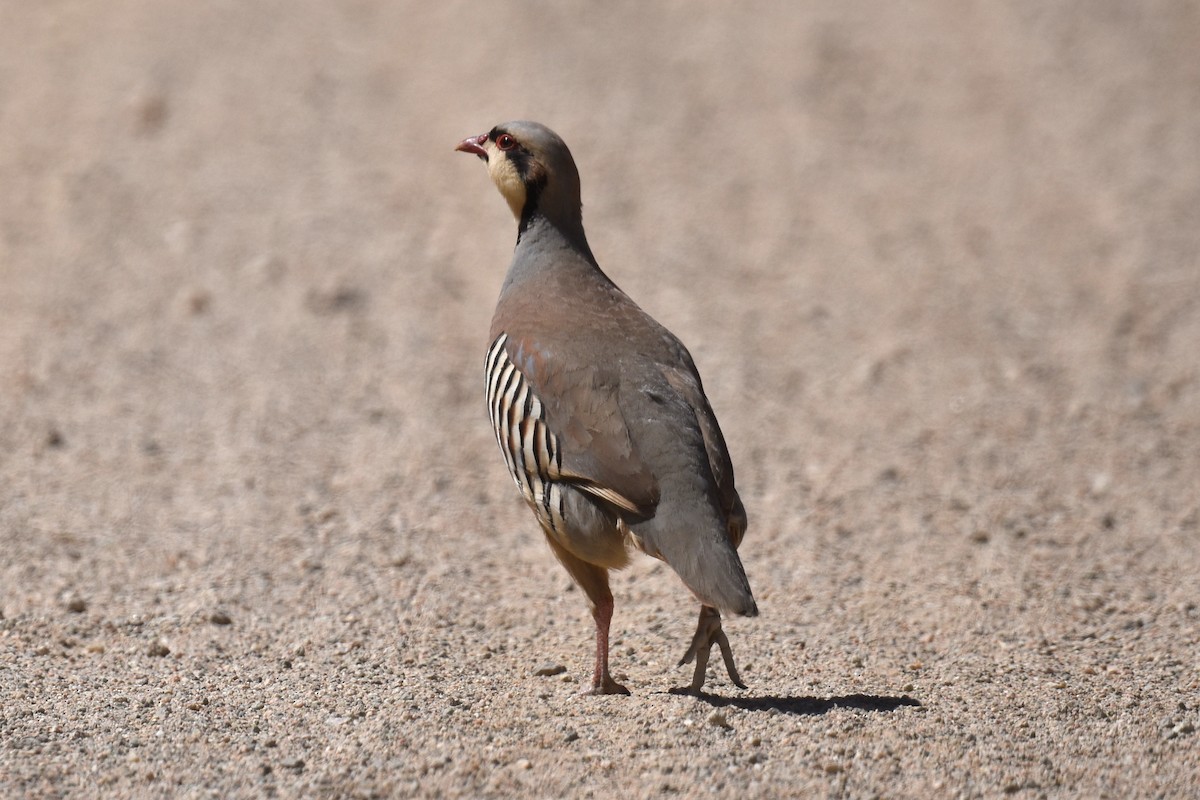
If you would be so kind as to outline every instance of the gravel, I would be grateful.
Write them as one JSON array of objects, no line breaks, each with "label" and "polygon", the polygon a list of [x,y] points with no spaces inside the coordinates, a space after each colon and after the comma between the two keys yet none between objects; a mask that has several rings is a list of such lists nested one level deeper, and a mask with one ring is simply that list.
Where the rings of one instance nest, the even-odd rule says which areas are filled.
[{"label": "gravel", "polygon": [[[1200,371],[1200,96],[1194,3],[841,3],[598,7],[593,4],[210,3],[80,1],[0,9],[0,732],[0,795],[7,797],[962,797],[1190,797],[1200,783],[1200,596]],[[717,663],[701,698],[669,693],[691,677],[675,665],[695,626],[695,603],[668,568],[642,557],[614,578],[613,671],[632,697],[588,697],[595,635],[585,599],[555,562],[509,481],[482,411],[481,366],[489,318],[515,236],[514,222],[478,162],[451,151],[457,141],[518,115],[544,120],[567,138],[580,162],[590,243],[610,276],[690,345],[728,440],[751,522],[742,552],[763,616],[726,624],[748,691],[733,688]]]}]

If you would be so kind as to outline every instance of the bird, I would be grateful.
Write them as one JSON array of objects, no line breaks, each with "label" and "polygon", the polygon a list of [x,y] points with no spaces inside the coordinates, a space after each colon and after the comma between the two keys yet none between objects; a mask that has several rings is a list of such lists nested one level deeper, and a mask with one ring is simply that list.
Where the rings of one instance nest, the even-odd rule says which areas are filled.
[{"label": "bird", "polygon": [[751,618],[759,613],[738,549],[747,527],[747,514],[736,489],[729,451],[691,355],[680,340],[643,310],[601,270],[584,234],[579,172],[566,143],[548,127],[532,121],[512,121],[461,141],[454,149],[480,157],[517,221],[517,241],[493,316],[485,360],[485,395],[488,414],[510,475],[535,516],[554,555],[587,596],[596,629],[596,650],[591,695],[630,694],[609,672],[609,636],[614,604],[608,572],[628,565],[633,550],[667,562],[701,605],[697,628],[679,665],[696,662],[691,684],[671,691],[702,694],[711,648],[718,646],[732,684],[744,690],[722,622],[721,610]]}]

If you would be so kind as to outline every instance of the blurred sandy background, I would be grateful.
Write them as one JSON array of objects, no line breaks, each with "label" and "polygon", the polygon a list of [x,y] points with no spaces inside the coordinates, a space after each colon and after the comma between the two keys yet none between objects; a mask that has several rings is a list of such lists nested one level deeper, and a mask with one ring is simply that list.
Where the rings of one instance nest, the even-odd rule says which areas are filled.
[{"label": "blurred sandy background", "polygon": [[[482,796],[1183,797],[1200,786],[1200,255],[1200,7],[1191,2],[748,3],[0,2],[0,795],[40,797]],[[509,212],[477,161],[451,151],[458,140],[512,117],[543,120],[567,139],[581,168],[590,243],[611,277],[690,345],[728,438],[752,525],[742,550],[764,616],[727,626],[751,689],[739,693],[714,667],[709,700],[666,695],[691,674],[674,666],[695,624],[690,596],[669,571],[644,558],[615,579],[614,668],[633,698],[586,698],[593,634],[584,600],[554,561],[505,472],[482,409],[482,360],[491,311],[516,235]]]}]

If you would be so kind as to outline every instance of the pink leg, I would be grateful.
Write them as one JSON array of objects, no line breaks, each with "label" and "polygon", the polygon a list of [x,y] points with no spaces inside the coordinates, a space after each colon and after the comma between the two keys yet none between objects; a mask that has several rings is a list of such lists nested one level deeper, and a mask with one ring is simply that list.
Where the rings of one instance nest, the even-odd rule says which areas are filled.
[{"label": "pink leg", "polygon": [[593,613],[596,624],[596,648],[595,667],[591,695],[611,694],[630,694],[628,689],[614,680],[610,675],[608,663],[609,633],[614,604],[610,593],[605,592],[606,597],[601,598],[594,606]]},{"label": "pink leg", "polygon": [[593,684],[589,694],[595,695],[616,694],[630,694],[627,688],[619,684],[611,677],[608,665],[609,633],[614,604],[609,586],[607,569],[581,560],[562,548],[553,536],[547,533],[547,540],[556,556],[587,596],[596,625],[596,651]]}]

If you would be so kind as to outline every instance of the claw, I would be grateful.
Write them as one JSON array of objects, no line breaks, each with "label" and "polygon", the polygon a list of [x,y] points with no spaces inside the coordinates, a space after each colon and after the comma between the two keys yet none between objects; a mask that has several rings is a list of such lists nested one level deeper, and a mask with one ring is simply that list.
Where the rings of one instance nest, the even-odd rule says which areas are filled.
[{"label": "claw", "polygon": [[696,664],[691,684],[679,691],[700,695],[705,679],[711,648],[714,643],[718,645],[728,674],[734,685],[741,689],[748,688],[741,680],[735,664],[730,644],[722,628],[720,614],[717,608],[702,605],[696,631],[689,647],[680,661],[679,667],[694,660]]},{"label": "claw", "polygon": [[594,684],[593,686],[586,694],[591,696],[614,695],[630,695],[631,693],[625,686],[618,683],[609,676],[606,675],[600,682]]}]

